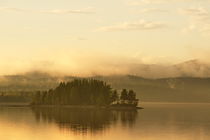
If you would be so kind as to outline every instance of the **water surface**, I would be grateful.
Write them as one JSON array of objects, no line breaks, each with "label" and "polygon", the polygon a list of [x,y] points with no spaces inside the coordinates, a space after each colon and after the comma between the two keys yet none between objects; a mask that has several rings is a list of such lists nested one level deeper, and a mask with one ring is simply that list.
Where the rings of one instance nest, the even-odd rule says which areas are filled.
[{"label": "water surface", "polygon": [[123,140],[210,140],[210,104],[181,104],[159,103],[145,103],[141,105],[146,109],[135,111],[116,111],[104,110],[82,109],[54,108],[50,108],[6,107],[0,107],[0,139],[3,140],[114,140],[118,139]]}]

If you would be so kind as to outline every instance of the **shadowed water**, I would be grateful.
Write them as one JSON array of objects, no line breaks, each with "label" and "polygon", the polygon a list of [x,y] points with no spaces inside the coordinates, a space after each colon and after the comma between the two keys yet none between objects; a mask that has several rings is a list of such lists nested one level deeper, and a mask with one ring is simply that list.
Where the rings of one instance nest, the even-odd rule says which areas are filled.
[{"label": "shadowed water", "polygon": [[79,109],[57,108],[30,108],[4,107],[0,107],[0,139],[5,140],[59,140],[114,140],[118,139],[123,140],[196,140],[206,140],[210,139],[210,104],[178,104],[156,103],[145,103],[141,105],[146,109],[135,111],[117,111],[90,109]]}]

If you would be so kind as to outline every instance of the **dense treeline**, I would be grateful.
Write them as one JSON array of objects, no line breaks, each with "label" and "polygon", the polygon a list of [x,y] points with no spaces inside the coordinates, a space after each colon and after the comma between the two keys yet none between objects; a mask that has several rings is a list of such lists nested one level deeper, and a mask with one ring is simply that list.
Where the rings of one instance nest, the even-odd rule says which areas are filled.
[{"label": "dense treeline", "polygon": [[7,95],[3,96],[0,96],[0,103],[12,103],[10,102],[17,103],[27,103],[31,101],[30,98],[30,97],[23,96],[11,95]]},{"label": "dense treeline", "polygon": [[38,91],[35,95],[32,104],[39,105],[95,105],[104,106],[112,104],[133,104],[133,101],[136,101],[136,95],[131,89],[128,93],[126,89],[125,88],[122,92],[120,98],[116,90],[112,90],[111,86],[106,83],[103,81],[91,79],[75,79],[75,80],[65,83],[66,82],[61,82],[57,88],[42,92]]},{"label": "dense treeline", "polygon": [[33,93],[31,92],[22,91],[12,92],[13,93],[9,92],[6,92],[0,91],[0,103],[12,103],[10,102],[17,103],[27,103],[31,102],[31,98],[33,95]]}]

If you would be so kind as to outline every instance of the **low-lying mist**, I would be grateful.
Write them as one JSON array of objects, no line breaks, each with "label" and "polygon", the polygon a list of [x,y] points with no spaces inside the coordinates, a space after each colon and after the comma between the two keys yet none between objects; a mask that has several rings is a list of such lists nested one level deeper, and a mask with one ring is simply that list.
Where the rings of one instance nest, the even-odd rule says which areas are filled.
[{"label": "low-lying mist", "polygon": [[[78,63],[78,65],[75,64],[71,65],[71,63],[67,64],[58,64],[50,62],[41,62],[37,63],[32,66],[28,67],[22,67],[12,68],[7,71],[3,71],[2,70],[1,75],[19,75],[30,74],[34,72],[40,72],[48,74],[54,76],[70,76],[87,77],[99,75],[103,76],[118,75],[133,75],[146,78],[150,78],[154,79],[158,78],[177,77],[210,77],[210,65],[207,63],[202,62],[198,60],[192,60],[177,64],[148,64],[131,62],[120,62],[114,61],[110,63],[104,61],[104,62],[91,63],[87,62],[84,61],[83,63]],[[5,80],[3,77],[0,80]]]},{"label": "low-lying mist", "polygon": [[[164,58],[164,60],[151,60],[150,62],[146,62],[142,57],[128,57],[121,55],[118,56],[109,54],[110,55],[99,53],[94,53],[87,55],[87,53],[78,52],[76,53],[71,53],[68,55],[63,55],[66,53],[62,53],[52,56],[54,57],[42,57],[34,59],[14,59],[5,61],[5,60],[0,61],[0,75],[22,75],[30,73],[36,71],[49,74],[55,76],[71,76],[86,77],[98,75],[104,76],[117,75],[133,75],[146,78],[152,78],[152,79],[156,78],[177,77],[210,77],[210,63],[196,59],[185,61],[179,62],[181,61],[171,61]],[[5,80],[2,76],[1,80]]]}]

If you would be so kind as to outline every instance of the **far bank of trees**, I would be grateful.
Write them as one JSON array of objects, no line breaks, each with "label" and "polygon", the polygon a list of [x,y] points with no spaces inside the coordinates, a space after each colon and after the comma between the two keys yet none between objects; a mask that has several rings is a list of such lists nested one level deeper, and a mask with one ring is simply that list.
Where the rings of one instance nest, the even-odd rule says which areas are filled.
[{"label": "far bank of trees", "polygon": [[117,105],[130,105],[137,106],[138,102],[136,98],[136,93],[132,90],[127,91],[126,89],[123,89],[120,95],[118,94],[117,90],[113,90],[110,85],[103,81],[91,79],[76,79],[72,81],[65,83],[66,82],[61,82],[57,88],[53,89],[48,90],[50,91],[38,91],[35,95],[32,104],[37,105],[96,105],[100,106]]}]

